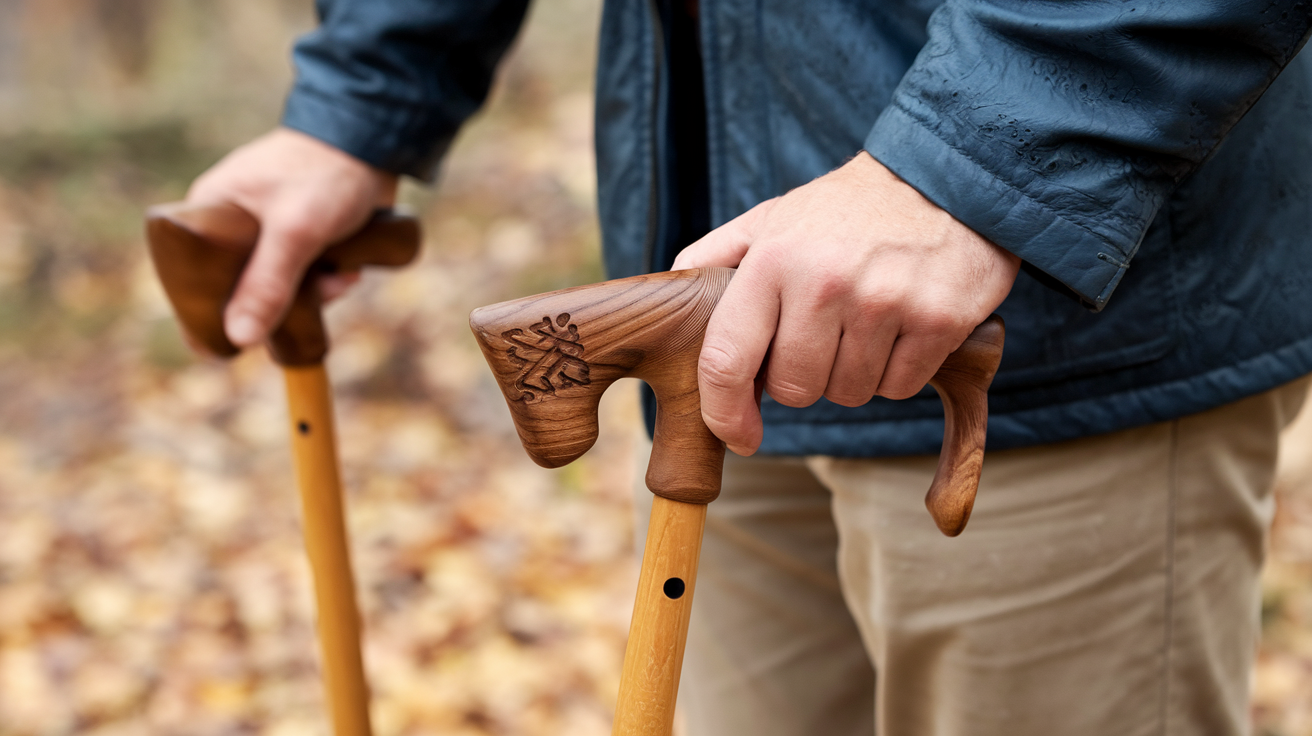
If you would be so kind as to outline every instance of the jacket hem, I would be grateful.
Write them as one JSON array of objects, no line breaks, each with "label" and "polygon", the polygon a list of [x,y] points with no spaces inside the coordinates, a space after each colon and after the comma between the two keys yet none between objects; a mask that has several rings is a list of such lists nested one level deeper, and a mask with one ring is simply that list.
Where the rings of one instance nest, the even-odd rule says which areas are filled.
[{"label": "jacket hem", "polygon": [[[1082,438],[1174,419],[1207,410],[1275,388],[1312,372],[1312,337],[1307,337],[1277,350],[1192,377],[1013,412],[990,414],[987,441],[988,451],[1008,450]],[[770,455],[827,455],[843,457],[889,457],[936,454],[942,445],[943,419],[939,417],[898,420],[817,423],[768,423],[760,453]]]}]

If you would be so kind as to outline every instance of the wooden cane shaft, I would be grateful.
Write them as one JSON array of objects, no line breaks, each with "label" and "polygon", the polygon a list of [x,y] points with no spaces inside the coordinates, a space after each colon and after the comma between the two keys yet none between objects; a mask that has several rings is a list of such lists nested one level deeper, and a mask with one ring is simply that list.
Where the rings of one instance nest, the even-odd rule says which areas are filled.
[{"label": "wooden cane shaft", "polygon": [[653,495],[652,510],[624,662],[613,730],[613,736],[670,736],[687,634],[706,515],[706,505],[685,503]]},{"label": "wooden cane shaft", "polygon": [[336,736],[371,736],[368,708],[368,694],[360,647],[361,629],[348,546],[336,452],[330,388],[323,364],[307,366],[284,367],[294,459],[302,507],[305,542],[312,573],[317,605],[317,628],[322,655],[325,688]]}]

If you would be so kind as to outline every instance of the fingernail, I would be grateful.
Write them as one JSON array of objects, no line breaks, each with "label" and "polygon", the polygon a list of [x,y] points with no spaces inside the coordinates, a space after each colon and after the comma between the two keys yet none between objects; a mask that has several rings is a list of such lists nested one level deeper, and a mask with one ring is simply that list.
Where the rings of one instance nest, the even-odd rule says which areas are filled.
[{"label": "fingernail", "polygon": [[240,347],[248,347],[256,343],[262,337],[260,324],[254,317],[244,314],[238,314],[228,319],[225,330],[230,341]]}]

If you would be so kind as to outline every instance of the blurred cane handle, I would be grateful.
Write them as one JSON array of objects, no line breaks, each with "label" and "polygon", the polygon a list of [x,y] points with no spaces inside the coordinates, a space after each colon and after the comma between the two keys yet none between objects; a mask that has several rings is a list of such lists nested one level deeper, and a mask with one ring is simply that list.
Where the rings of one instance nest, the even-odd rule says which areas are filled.
[{"label": "blurred cane handle", "polygon": [[[656,430],[647,478],[649,488],[659,496],[688,503],[707,503],[718,496],[724,449],[701,419],[696,369],[707,321],[733,275],[732,269],[712,268],[651,274],[567,289],[480,308],[471,313],[470,323],[510,408],[520,439],[531,458],[544,467],[561,467],[585,453],[598,438],[597,408],[602,392],[620,377],[637,377],[649,383],[657,397]],[[987,421],[987,389],[1000,361],[1004,331],[1002,320],[995,315],[976,328],[963,345],[946,360],[931,382],[944,402],[946,420],[944,450],[926,502],[939,527],[948,535],[959,534],[968,519],[980,474]]]},{"label": "blurred cane handle", "polygon": [[[228,340],[223,327],[223,312],[258,241],[259,223],[252,215],[234,205],[199,205],[172,203],[151,207],[147,213],[147,234],[151,257],[165,291],[184,330],[195,347],[221,357],[235,356],[240,350]],[[414,217],[384,210],[377,212],[356,234],[327,248],[309,268],[284,319],[270,338],[269,346],[275,360],[282,365],[311,365],[321,362],[329,348],[320,313],[321,305],[313,277],[318,274],[357,270],[365,266],[403,266],[415,259],[421,241],[419,223]]]},{"label": "blurred cane handle", "polygon": [[977,326],[963,344],[946,359],[930,382],[938,393],[944,406],[945,420],[944,440],[936,473],[926,497],[926,505],[937,526],[946,536],[956,536],[964,529],[973,508],[982,468],[988,417],[988,389],[1001,361],[1006,328],[1001,317],[995,314]]}]

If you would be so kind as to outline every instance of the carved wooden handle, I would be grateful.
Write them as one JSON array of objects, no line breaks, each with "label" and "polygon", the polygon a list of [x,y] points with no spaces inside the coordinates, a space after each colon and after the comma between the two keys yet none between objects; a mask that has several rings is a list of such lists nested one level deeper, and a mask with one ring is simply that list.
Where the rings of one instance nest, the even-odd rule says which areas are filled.
[{"label": "carved wooden handle", "polygon": [[[520,437],[529,455],[544,467],[559,467],[581,456],[597,439],[597,408],[602,392],[617,379],[630,376],[648,381],[657,396],[657,423],[647,481],[653,493],[677,501],[706,504],[718,495],[724,448],[701,421],[696,364],[708,319],[734,272],[730,269],[716,268],[658,273],[568,289],[481,308],[472,312],[470,324],[507,400]],[[1000,360],[1004,329],[996,314],[977,328],[963,346],[949,357],[931,383],[943,398],[947,418],[945,446],[926,502],[941,530],[950,535],[959,534],[969,516],[981,468],[987,417],[987,389]]]},{"label": "carved wooden handle", "polygon": [[[166,293],[184,330],[196,347],[220,357],[235,356],[240,350],[228,340],[223,328],[223,312],[254,249],[259,233],[259,223],[253,216],[233,205],[196,205],[173,203],[151,207],[147,214],[147,233],[151,256]],[[413,260],[420,246],[420,229],[416,218],[381,210],[355,235],[326,249],[307,271],[287,315],[271,336],[268,346],[275,360],[282,365],[310,365],[322,362],[329,344],[321,319],[321,304],[312,275],[357,270],[364,266],[402,266]]]},{"label": "carved wooden handle", "polygon": [[597,407],[603,391],[619,378],[632,376],[645,380],[655,392],[658,405],[653,450],[646,483],[656,494],[678,501],[707,504],[719,494],[724,447],[702,422],[697,381],[697,363],[706,324],[734,271],[720,268],[650,274],[564,290],[476,309],[471,315],[470,324],[509,404],[520,437],[529,455],[541,466],[560,467],[584,454],[598,438]]}]

